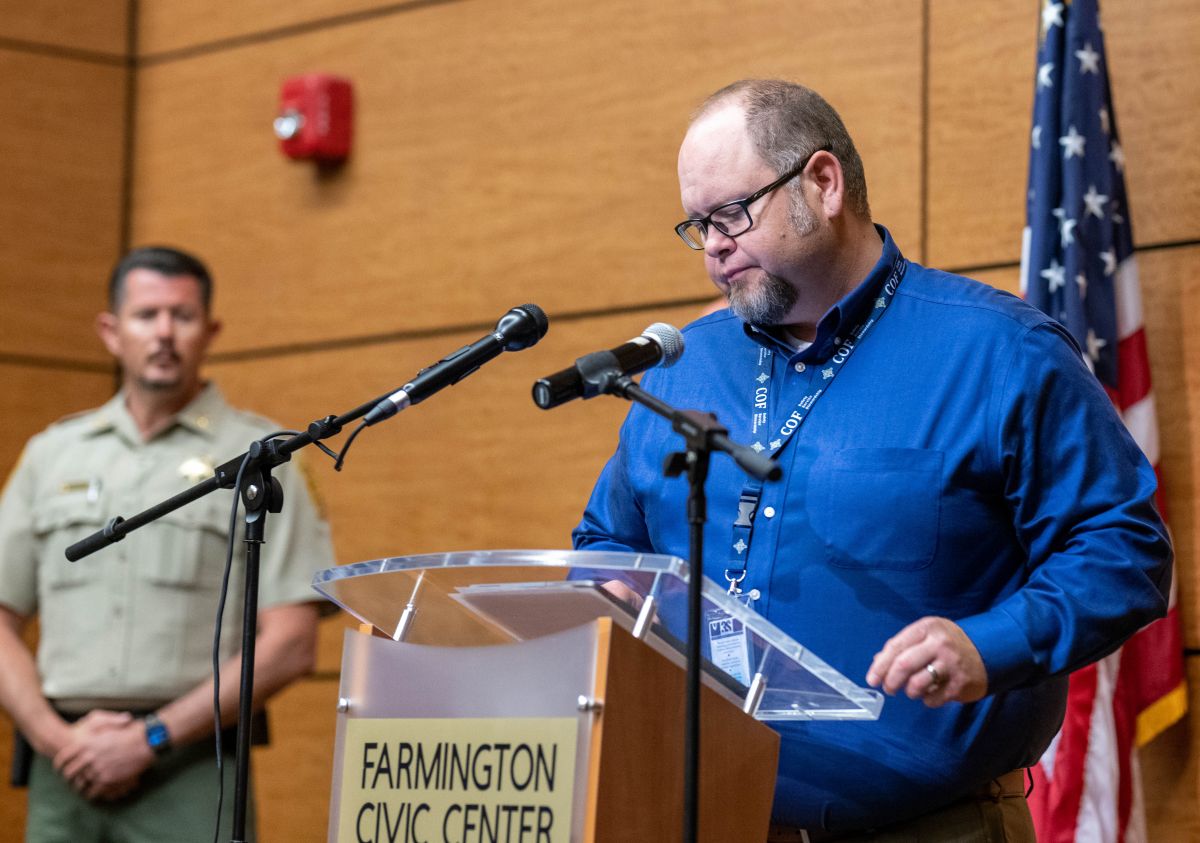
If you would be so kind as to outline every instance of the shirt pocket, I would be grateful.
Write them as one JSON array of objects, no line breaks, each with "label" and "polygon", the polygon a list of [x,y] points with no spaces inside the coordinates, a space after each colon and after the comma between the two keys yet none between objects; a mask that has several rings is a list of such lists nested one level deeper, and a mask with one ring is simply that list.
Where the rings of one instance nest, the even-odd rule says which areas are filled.
[{"label": "shirt pocket", "polygon": [[98,506],[83,499],[83,494],[79,493],[51,499],[36,509],[32,521],[33,531],[42,549],[38,575],[47,588],[58,589],[80,585],[90,580],[89,565],[97,564],[94,557],[88,557],[76,562],[70,562],[65,557],[66,548],[103,528],[105,520]]},{"label": "shirt pocket", "polygon": [[132,558],[140,566],[146,580],[156,586],[177,589],[208,588],[220,583],[223,572],[228,540],[229,494],[215,494],[169,513],[140,531],[145,533],[137,548],[130,548]]},{"label": "shirt pocket", "polygon": [[929,566],[936,554],[940,521],[943,454],[939,451],[902,448],[858,448],[820,455],[810,469],[806,509],[814,532],[820,537],[833,565],[847,568],[913,571]]}]

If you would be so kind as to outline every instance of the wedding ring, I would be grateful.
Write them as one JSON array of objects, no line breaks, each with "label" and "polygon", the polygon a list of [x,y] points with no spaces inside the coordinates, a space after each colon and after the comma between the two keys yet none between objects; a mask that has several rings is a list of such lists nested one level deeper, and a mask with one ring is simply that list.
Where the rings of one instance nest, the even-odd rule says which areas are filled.
[{"label": "wedding ring", "polygon": [[928,687],[930,691],[939,687],[942,682],[942,678],[939,672],[932,663],[928,663],[924,668],[929,674],[932,680]]}]

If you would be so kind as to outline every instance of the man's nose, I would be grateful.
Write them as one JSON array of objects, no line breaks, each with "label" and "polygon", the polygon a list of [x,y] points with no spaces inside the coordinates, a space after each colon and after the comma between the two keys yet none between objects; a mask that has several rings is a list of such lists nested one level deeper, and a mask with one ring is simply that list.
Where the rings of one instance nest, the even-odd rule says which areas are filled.
[{"label": "man's nose", "polygon": [[722,232],[714,225],[709,224],[706,229],[704,243],[704,250],[707,255],[715,258],[727,254],[733,250],[735,246],[734,238]]},{"label": "man's nose", "polygon": [[171,312],[167,310],[156,313],[154,325],[156,336],[166,338],[173,337],[175,329],[175,321]]}]

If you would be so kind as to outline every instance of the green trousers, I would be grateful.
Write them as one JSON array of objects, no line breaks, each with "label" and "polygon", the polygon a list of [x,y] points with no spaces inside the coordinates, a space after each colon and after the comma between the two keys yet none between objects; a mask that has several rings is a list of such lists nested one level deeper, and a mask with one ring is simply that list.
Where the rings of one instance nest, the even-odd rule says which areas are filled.
[{"label": "green trousers", "polygon": [[[26,843],[212,843],[216,821],[218,783],[212,742],[203,742],[168,752],[142,774],[139,787],[121,800],[91,802],[82,797],[54,770],[50,759],[35,755],[29,781]],[[218,841],[225,843],[231,839],[234,796],[235,760],[233,752],[224,753],[224,796]],[[255,840],[255,809],[252,790],[247,802],[247,840]]]}]

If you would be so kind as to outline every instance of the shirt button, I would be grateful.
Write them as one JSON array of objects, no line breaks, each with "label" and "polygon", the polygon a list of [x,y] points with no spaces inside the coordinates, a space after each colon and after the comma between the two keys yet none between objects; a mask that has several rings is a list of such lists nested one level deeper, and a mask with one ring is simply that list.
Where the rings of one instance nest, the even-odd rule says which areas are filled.
[{"label": "shirt button", "polygon": [[776,513],[774,507],[768,506],[763,509],[763,515],[767,518],[773,518]]},{"label": "shirt button", "polygon": [[796,372],[803,373],[806,369],[806,365],[802,362],[797,362],[794,367]]}]

